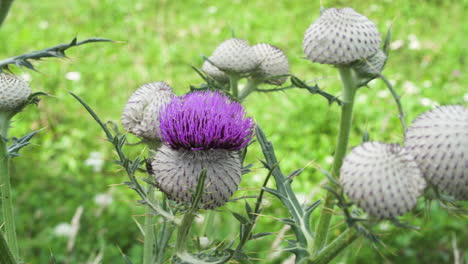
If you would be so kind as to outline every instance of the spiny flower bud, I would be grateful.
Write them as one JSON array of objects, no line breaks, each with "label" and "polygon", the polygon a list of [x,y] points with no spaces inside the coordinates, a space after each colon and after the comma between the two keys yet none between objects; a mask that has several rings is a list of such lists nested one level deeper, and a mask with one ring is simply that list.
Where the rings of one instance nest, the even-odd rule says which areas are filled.
[{"label": "spiny flower bud", "polygon": [[383,69],[387,60],[387,56],[385,54],[382,50],[378,50],[375,54],[367,58],[357,62],[353,65],[354,70],[361,76],[364,77],[374,77],[382,72]]},{"label": "spiny flower bud", "polygon": [[281,49],[269,44],[262,43],[252,46],[252,48],[261,62],[257,70],[258,77],[265,79],[265,82],[276,85],[281,85],[287,80],[287,76],[272,78],[272,77],[289,74],[289,65],[288,60],[286,56]]},{"label": "spiny flower bud", "polygon": [[252,137],[254,126],[252,119],[245,117],[245,112],[241,104],[232,101],[226,96],[218,92],[203,91],[191,93],[173,100],[160,112],[160,125],[162,138],[164,145],[155,155],[152,162],[153,173],[157,186],[172,199],[184,203],[192,202],[192,196],[198,183],[199,176],[203,169],[207,169],[204,192],[202,196],[202,207],[209,209],[215,208],[224,204],[238,187],[241,175],[241,166],[238,151],[247,145]]},{"label": "spiny flower bud", "polygon": [[255,69],[260,63],[255,53],[252,48],[248,45],[247,41],[239,39],[233,38],[234,39],[229,39],[223,42],[216,48],[211,57],[211,61],[220,69],[227,72],[238,73],[244,73],[249,72]]},{"label": "spiny flower bud", "polygon": [[202,71],[204,71],[207,75],[211,77],[217,81],[223,83],[225,83],[229,81],[229,77],[224,72],[220,70],[209,61],[210,60],[213,58],[211,57],[207,59],[209,60],[205,60],[202,66]]},{"label": "spiny flower bud", "polygon": [[440,190],[449,194],[460,200],[468,200],[468,108],[458,105],[453,105],[449,106],[443,106],[426,112],[419,116],[408,129],[405,138],[405,147],[411,152],[419,166],[425,178]]},{"label": "spiny flower bud", "polygon": [[331,8],[325,10],[321,15],[307,30],[304,37],[303,44],[304,52],[308,59],[312,61],[324,64],[341,65],[345,65],[361,59],[368,58],[379,50],[381,39],[380,35],[375,24],[366,17],[358,13],[351,8],[335,9],[337,8]]},{"label": "spiny flower bud", "polygon": [[402,147],[396,144],[386,144],[378,142],[367,142],[355,148],[347,155],[341,168],[340,177],[340,182],[347,196],[367,213],[380,219],[397,217],[409,211],[415,206],[418,197],[425,187],[425,181],[416,163],[410,154]]},{"label": "spiny flower bud", "polygon": [[215,149],[198,151],[194,151],[183,149],[175,150],[163,144],[152,161],[152,166],[156,184],[160,190],[164,192],[169,198],[178,202],[187,203],[192,202],[192,198],[197,186],[200,173],[203,169],[207,169],[204,189],[201,201],[201,207],[208,209],[213,209],[226,203],[231,196],[236,191],[241,179],[241,168],[240,159],[237,151],[231,151],[220,149]]},{"label": "spiny flower bud", "polygon": [[26,81],[21,78],[11,74],[0,73],[0,111],[15,111],[22,107],[26,102],[28,98],[31,93],[31,89],[29,85]]},{"label": "spiny flower bud", "polygon": [[170,102],[174,96],[175,96],[171,87],[167,84],[163,82],[154,82],[143,85],[131,95],[122,113],[122,123],[125,130],[138,136],[148,140],[159,140],[160,136],[159,121],[158,119],[160,108]]}]

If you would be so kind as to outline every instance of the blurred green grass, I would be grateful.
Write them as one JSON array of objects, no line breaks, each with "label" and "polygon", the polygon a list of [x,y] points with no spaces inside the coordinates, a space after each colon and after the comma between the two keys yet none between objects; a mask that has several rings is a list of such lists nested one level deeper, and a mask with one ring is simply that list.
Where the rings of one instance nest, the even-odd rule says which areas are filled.
[{"label": "blurred green grass", "polygon": [[[22,152],[22,157],[15,160],[13,182],[22,255],[28,263],[46,263],[51,251],[61,263],[84,263],[102,251],[104,263],[123,263],[118,247],[138,263],[141,252],[141,235],[133,219],[141,220],[142,208],[135,204],[136,196],[123,185],[111,186],[125,181],[125,176],[112,162],[114,155],[110,145],[106,143],[99,128],[82,108],[67,92],[72,91],[87,101],[104,119],[119,122],[121,111],[130,94],[142,83],[159,80],[167,81],[179,94],[187,93],[189,85],[202,82],[189,66],[200,66],[202,54],[209,55],[221,41],[230,37],[232,27],[238,37],[246,39],[251,43],[266,42],[282,48],[289,57],[292,73],[308,80],[315,80],[322,89],[334,94],[340,94],[339,76],[332,67],[311,63],[303,59],[302,40],[304,31],[318,17],[319,1],[185,1],[149,1],[86,0],[76,1],[24,1],[16,0],[0,33],[0,57],[5,58],[69,41],[75,36],[82,38],[98,36],[125,42],[112,44],[93,44],[68,50],[69,59],[58,61],[50,59],[37,63],[38,73],[14,68],[15,73],[28,73],[33,90],[49,92],[54,97],[44,98],[37,107],[30,107],[15,119],[11,134],[19,136],[35,129],[45,128],[34,140],[35,144]],[[375,22],[382,33],[393,23],[393,41],[402,41],[401,47],[392,51],[390,59],[384,72],[403,96],[403,104],[410,121],[434,104],[467,104],[466,39],[468,32],[464,11],[468,6],[468,1],[322,1],[326,7],[350,6]],[[247,111],[254,117],[274,143],[284,172],[289,172],[302,167],[307,167],[293,186],[301,196],[316,200],[321,197],[319,183],[323,178],[310,162],[317,163],[328,169],[337,131],[338,106],[329,107],[324,99],[301,90],[291,90],[284,93],[251,95],[246,102]],[[348,251],[348,263],[449,263],[453,262],[452,235],[456,233],[460,249],[468,256],[468,234],[465,228],[466,218],[457,218],[434,206],[426,220],[409,217],[404,218],[423,227],[419,232],[401,231],[383,239],[395,253],[376,253],[366,241],[357,242],[356,250]],[[370,86],[359,91],[350,146],[358,145],[367,130],[372,140],[398,142],[402,140],[395,105],[381,82],[373,82]],[[67,252],[67,238],[54,236],[54,229],[58,224],[70,221],[77,208],[82,205],[84,212],[74,250]],[[221,240],[235,235],[238,229],[234,221],[221,225],[222,221],[237,205],[228,205],[217,218],[218,223],[210,235]],[[236,195],[253,194],[258,189],[265,174],[263,170],[257,169],[243,178],[242,190]],[[263,263],[276,262],[280,260],[266,260],[273,238],[264,238],[246,248]],[[94,172],[85,162],[92,152],[101,152],[106,159],[102,171]],[[96,194],[111,191],[115,201],[101,212],[94,200]],[[282,225],[274,220],[264,216],[256,227],[260,231],[279,231]],[[266,209],[265,214],[286,217],[285,211],[270,197],[271,206]],[[261,157],[258,147],[253,147],[247,158],[260,169],[257,159]],[[79,80],[67,77],[70,72],[80,73]],[[279,259],[284,259],[288,254],[282,254]]]}]

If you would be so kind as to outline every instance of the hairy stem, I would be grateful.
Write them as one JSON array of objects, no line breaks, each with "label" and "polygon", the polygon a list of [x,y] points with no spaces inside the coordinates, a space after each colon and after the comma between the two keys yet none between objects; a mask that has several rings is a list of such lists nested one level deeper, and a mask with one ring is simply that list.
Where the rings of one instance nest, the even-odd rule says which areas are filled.
[{"label": "hairy stem", "polygon": [[238,93],[239,93],[238,89],[238,85],[239,77],[238,76],[234,74],[230,74],[229,76],[230,86],[232,96],[236,99],[238,99]]},{"label": "hairy stem", "polygon": [[253,79],[249,79],[247,85],[240,91],[238,99],[242,102],[250,93],[256,90],[259,83],[257,80]]},{"label": "hairy stem", "polygon": [[[151,264],[153,263],[155,244],[155,239],[154,226],[155,218],[153,209],[146,205],[144,230],[145,230],[144,242],[143,263],[146,264]],[[147,192],[146,194],[150,202],[154,204],[155,202],[154,191],[154,187],[150,184],[148,184]],[[151,178],[149,175],[148,179],[151,180]]]},{"label": "hairy stem", "polygon": [[403,135],[405,135],[407,126],[406,125],[405,116],[406,118],[401,102],[400,97],[397,93],[393,86],[388,80],[386,77],[380,74],[379,73],[379,78],[382,79],[382,80],[390,91],[394,99],[398,109],[398,115],[403,131]]},{"label": "hairy stem", "polygon": [[0,232],[0,263],[5,264],[16,264],[16,262],[4,237]]},{"label": "hairy stem", "polygon": [[1,27],[3,23],[9,12],[11,5],[12,4],[14,0],[0,0],[0,27]]},{"label": "hairy stem", "polygon": [[13,203],[11,195],[10,177],[9,170],[9,166],[8,143],[8,131],[10,122],[11,114],[2,112],[0,115],[0,183],[1,197],[2,207],[5,225],[5,231],[6,239],[13,255],[16,260],[18,260],[19,253],[16,235],[16,230],[14,216]]},{"label": "hairy stem", "polygon": [[[347,67],[338,67],[343,86],[343,95],[339,133],[332,168],[332,175],[335,179],[339,177],[339,173],[348,145],[349,136],[352,122],[352,115],[356,86],[356,81],[353,75],[351,68]],[[327,192],[323,208],[322,209],[319,221],[316,228],[316,236],[313,249],[313,255],[315,255],[322,249],[326,242],[332,215],[333,199],[333,195],[331,192]]]}]

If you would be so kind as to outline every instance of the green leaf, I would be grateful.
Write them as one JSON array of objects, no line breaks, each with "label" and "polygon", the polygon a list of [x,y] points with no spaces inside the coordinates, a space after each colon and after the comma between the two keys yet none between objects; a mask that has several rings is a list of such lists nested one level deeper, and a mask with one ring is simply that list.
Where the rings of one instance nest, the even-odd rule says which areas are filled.
[{"label": "green leaf", "polygon": [[239,220],[240,223],[244,225],[249,223],[249,220],[243,216],[238,213],[234,212],[232,212],[232,215],[238,220]]},{"label": "green leaf", "polygon": [[30,60],[40,60],[43,58],[51,57],[60,58],[65,58],[66,56],[65,52],[67,49],[89,43],[102,42],[113,42],[113,40],[102,38],[95,37],[86,39],[78,42],[76,37],[69,43],[65,43],[41,50],[31,52],[21,55],[6,59],[0,61],[0,72],[9,71],[9,65],[15,65],[19,67],[25,67],[32,70],[36,70]]},{"label": "green leaf", "polygon": [[119,246],[118,248],[119,250],[123,258],[124,258],[125,264],[133,264],[129,257],[125,254],[123,252]]},{"label": "green leaf", "polygon": [[273,232],[264,232],[260,233],[257,233],[252,235],[251,237],[252,241],[253,239],[257,239],[263,237],[274,234]]},{"label": "green leaf", "polygon": [[0,263],[3,264],[16,264],[17,262],[15,261],[10,249],[2,233],[0,231]]}]

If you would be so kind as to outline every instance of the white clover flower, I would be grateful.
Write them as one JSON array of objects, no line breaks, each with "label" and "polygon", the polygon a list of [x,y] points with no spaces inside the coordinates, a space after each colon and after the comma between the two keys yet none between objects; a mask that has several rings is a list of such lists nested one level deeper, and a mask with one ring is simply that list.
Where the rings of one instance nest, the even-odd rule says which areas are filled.
[{"label": "white clover flower", "polygon": [[111,194],[109,193],[99,193],[101,194],[97,194],[94,198],[94,201],[97,205],[102,207],[106,207],[112,204],[113,202],[113,198]]},{"label": "white clover flower", "polygon": [[289,74],[289,65],[288,60],[286,56],[282,50],[272,45],[264,43],[253,45],[252,48],[258,57],[260,64],[256,72],[256,78],[266,79],[264,82],[276,85],[281,85],[287,80],[288,76],[276,77],[277,76],[285,75]]},{"label": "white clover flower", "polygon": [[409,152],[402,147],[396,144],[386,144],[378,142],[366,142],[355,148],[347,155],[343,163],[340,173],[340,182],[346,195],[354,202],[366,212],[375,217],[380,219],[397,217],[411,210],[416,204],[418,198],[425,187],[425,181],[417,164]]},{"label": "white clover flower", "polygon": [[28,98],[31,93],[31,89],[29,85],[26,81],[19,77],[11,74],[0,73],[0,111],[5,111],[9,112],[18,110],[25,104]]},{"label": "white clover flower", "polygon": [[71,224],[69,223],[67,223],[63,222],[65,223],[60,223],[55,227],[53,232],[55,236],[60,237],[65,237],[70,238],[73,234],[73,229]]},{"label": "white clover flower", "polygon": [[214,51],[211,57],[211,61],[220,69],[227,72],[238,73],[244,73],[252,71],[260,64],[260,62],[256,55],[254,51],[245,40],[233,38],[225,41],[220,44]]},{"label": "white clover flower", "polygon": [[396,50],[402,48],[405,42],[403,41],[405,40],[397,40],[393,41],[390,45],[390,49],[392,50]]},{"label": "white clover flower", "polygon": [[152,83],[144,84],[131,95],[122,113],[122,124],[125,130],[138,136],[148,140],[159,140],[160,136],[159,121],[159,112],[163,106],[170,102],[175,95],[171,87],[167,84],[163,82],[154,82]]},{"label": "white clover flower", "polygon": [[76,81],[74,82],[81,80],[81,73],[79,72],[70,72],[66,73],[65,77],[66,79],[72,81]]},{"label": "white clover flower", "polygon": [[405,92],[405,93],[410,94],[418,94],[420,91],[419,87],[416,86],[413,82],[409,81],[404,81],[402,85]]},{"label": "white clover flower", "polygon": [[411,33],[408,37],[409,43],[409,49],[412,50],[417,50],[421,49],[421,45],[419,40],[418,39],[416,35],[412,34]]},{"label": "white clover flower", "polygon": [[366,17],[358,13],[351,8],[350,7],[339,9],[334,8],[326,9],[321,15],[306,31],[303,42],[303,48],[305,54],[309,60],[323,64],[344,65],[369,57],[378,51],[381,40],[380,34],[377,29],[376,25]]},{"label": "white clover flower", "polygon": [[88,159],[85,160],[85,165],[92,167],[94,172],[98,172],[102,171],[102,168],[104,164],[104,160],[103,155],[101,152],[91,152]]},{"label": "white clover flower", "polygon": [[200,246],[203,248],[207,248],[210,244],[211,243],[209,238],[204,236],[200,237],[199,238]]},{"label": "white clover flower", "polygon": [[454,196],[458,199],[463,200],[468,200],[468,108],[457,105],[449,105],[436,108],[428,111],[419,116],[408,129],[405,136],[405,146],[415,158],[425,178],[442,191]]}]

